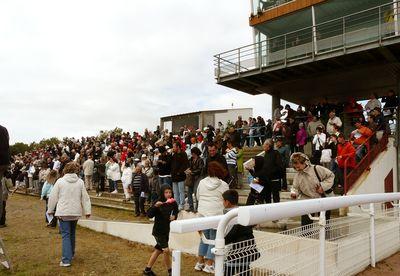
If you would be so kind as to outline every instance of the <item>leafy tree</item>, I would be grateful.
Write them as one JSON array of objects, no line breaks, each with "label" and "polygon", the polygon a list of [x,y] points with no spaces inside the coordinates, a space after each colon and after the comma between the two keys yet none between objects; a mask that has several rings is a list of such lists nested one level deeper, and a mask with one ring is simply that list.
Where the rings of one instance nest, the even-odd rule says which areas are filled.
[{"label": "leafy tree", "polygon": [[20,142],[19,142],[10,146],[10,151],[12,156],[18,154],[23,154],[27,151],[30,151],[31,149],[30,145]]}]

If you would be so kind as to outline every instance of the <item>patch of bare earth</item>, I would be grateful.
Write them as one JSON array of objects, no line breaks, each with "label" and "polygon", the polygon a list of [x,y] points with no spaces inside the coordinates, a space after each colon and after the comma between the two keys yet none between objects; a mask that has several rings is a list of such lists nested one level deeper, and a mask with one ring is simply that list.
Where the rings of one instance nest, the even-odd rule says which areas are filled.
[{"label": "patch of bare earth", "polygon": [[[14,194],[7,203],[7,228],[0,228],[0,236],[5,244],[13,265],[13,273],[0,269],[0,275],[142,275],[143,270],[152,251],[152,247],[146,246],[78,227],[77,231],[76,256],[70,268],[60,268],[59,264],[61,253],[61,237],[57,229],[46,228],[44,218],[45,203],[34,197]],[[97,217],[102,217],[113,220],[134,220],[133,213],[94,208],[93,215]],[[184,255],[182,261],[182,275],[200,275],[192,270],[195,263],[195,257]],[[157,275],[167,275],[161,255],[154,268]],[[141,222],[147,222],[142,217]]]},{"label": "patch of bare earth", "polygon": [[358,275],[359,276],[370,276],[375,275],[396,276],[400,275],[400,252],[399,252],[381,262],[378,263],[375,268],[370,267],[366,270]]}]

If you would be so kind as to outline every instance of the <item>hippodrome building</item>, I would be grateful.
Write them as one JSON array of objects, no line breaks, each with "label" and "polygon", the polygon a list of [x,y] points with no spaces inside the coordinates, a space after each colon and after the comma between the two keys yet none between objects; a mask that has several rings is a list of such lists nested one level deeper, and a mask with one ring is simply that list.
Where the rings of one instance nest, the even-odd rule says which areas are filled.
[{"label": "hippodrome building", "polygon": [[[392,88],[398,95],[400,90],[400,24],[399,19],[400,2],[393,0],[360,0],[354,1],[332,0],[251,0],[251,12],[249,23],[253,30],[254,40],[251,44],[221,53],[214,56],[215,68],[215,76],[218,84],[253,95],[266,93],[272,96],[272,111],[283,99],[301,105],[316,102],[323,97],[333,102],[345,102],[350,96],[358,100],[366,100],[373,93],[383,96]],[[349,182],[354,185],[362,179],[363,184],[353,193],[400,191],[398,176],[399,158],[398,146],[399,142],[399,124],[397,124],[395,134],[388,139],[388,143],[380,148],[380,153],[370,154],[368,164],[361,162]],[[379,188],[367,188],[367,178],[382,182]],[[385,168],[378,167],[379,163],[386,163]],[[376,175],[375,171],[382,171],[382,175]],[[360,177],[368,172],[370,177]],[[397,122],[399,117],[399,112],[397,112]]]}]

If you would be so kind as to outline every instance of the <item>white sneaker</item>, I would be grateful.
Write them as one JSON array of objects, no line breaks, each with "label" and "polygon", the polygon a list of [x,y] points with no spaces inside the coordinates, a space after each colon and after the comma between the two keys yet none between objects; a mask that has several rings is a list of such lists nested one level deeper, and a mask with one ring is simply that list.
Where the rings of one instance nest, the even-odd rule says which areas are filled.
[{"label": "white sneaker", "polygon": [[113,194],[117,194],[119,192],[116,190],[112,191],[114,192],[110,192]]},{"label": "white sneaker", "polygon": [[196,271],[203,271],[204,267],[205,267],[204,263],[201,263],[197,262],[194,268]]},{"label": "white sneaker", "polygon": [[69,267],[72,265],[70,264],[64,263],[61,261],[59,265],[61,266],[59,267]]},{"label": "white sneaker", "polygon": [[204,269],[203,267],[203,272],[210,274],[215,274],[215,271],[213,266],[205,265]]}]

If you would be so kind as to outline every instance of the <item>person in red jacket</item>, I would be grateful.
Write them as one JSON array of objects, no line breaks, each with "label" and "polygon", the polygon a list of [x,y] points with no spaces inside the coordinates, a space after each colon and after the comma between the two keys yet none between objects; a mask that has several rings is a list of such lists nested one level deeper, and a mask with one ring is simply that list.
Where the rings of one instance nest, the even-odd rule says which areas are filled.
[{"label": "person in red jacket", "polygon": [[[339,187],[340,187],[345,184],[344,183],[344,175],[346,169],[347,176],[356,166],[356,151],[352,144],[350,142],[346,141],[344,135],[339,133],[338,137],[337,156],[338,169],[339,167],[338,173]],[[346,164],[346,159],[347,161],[347,166],[345,166]]]}]

